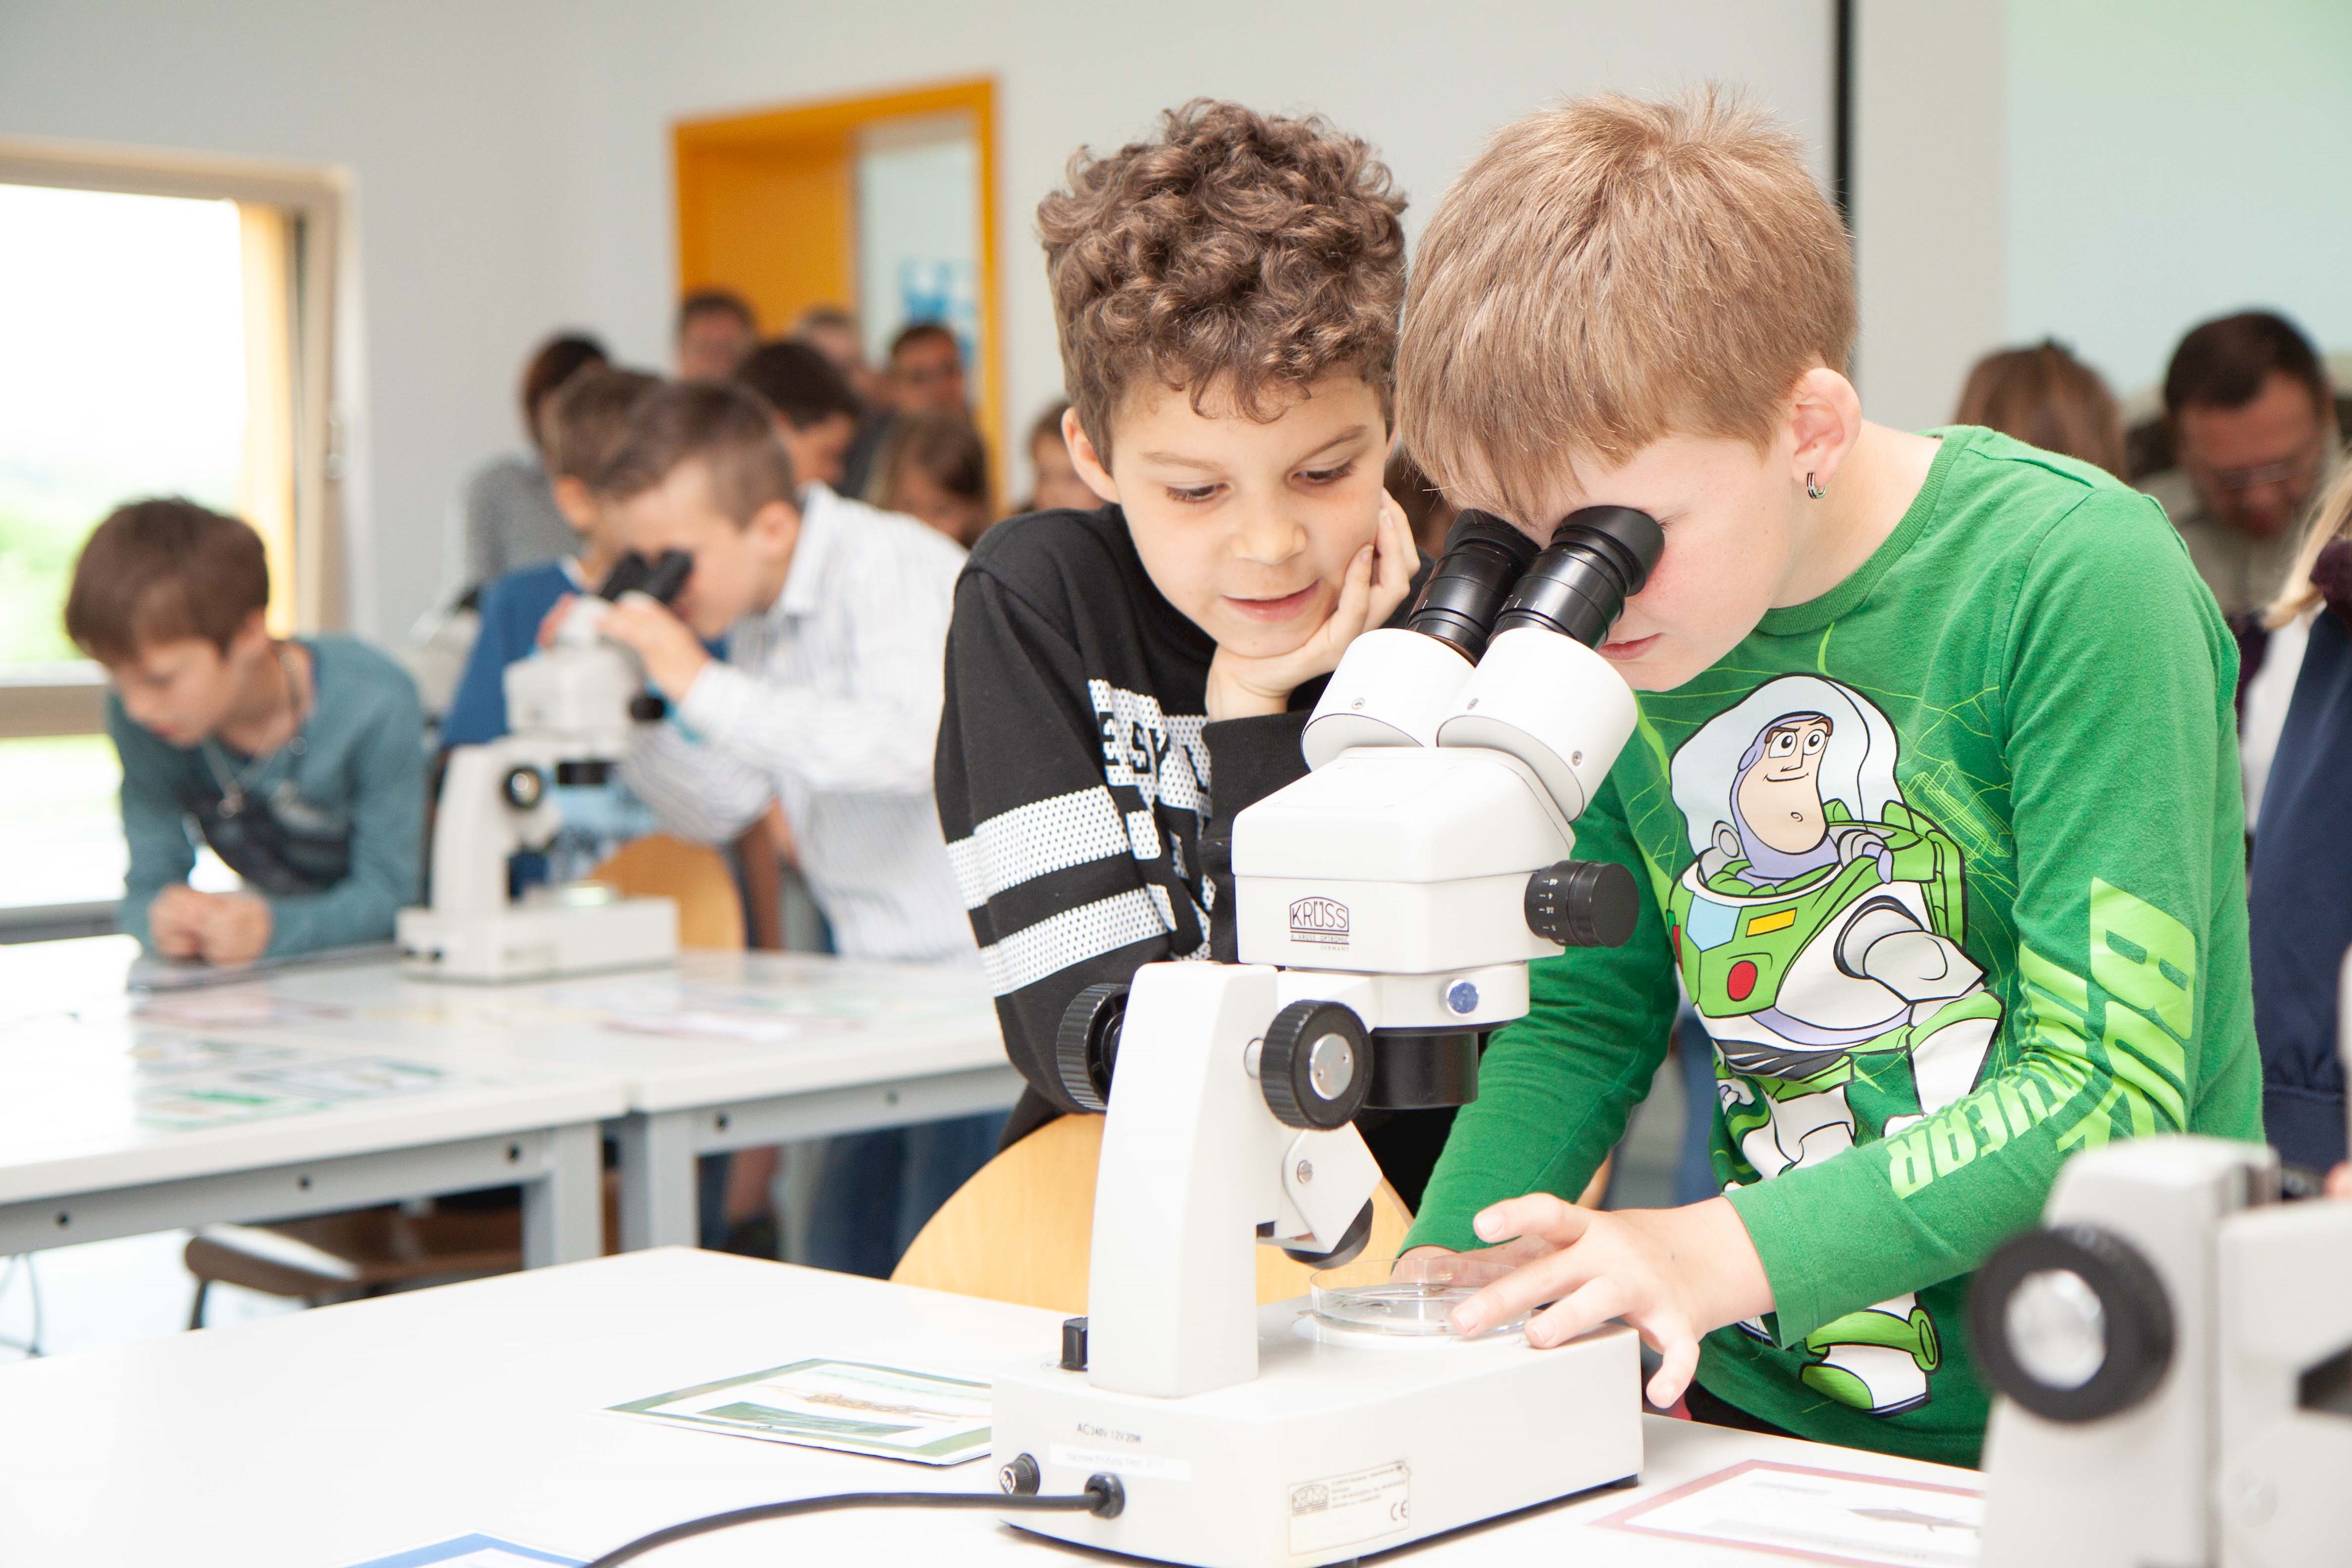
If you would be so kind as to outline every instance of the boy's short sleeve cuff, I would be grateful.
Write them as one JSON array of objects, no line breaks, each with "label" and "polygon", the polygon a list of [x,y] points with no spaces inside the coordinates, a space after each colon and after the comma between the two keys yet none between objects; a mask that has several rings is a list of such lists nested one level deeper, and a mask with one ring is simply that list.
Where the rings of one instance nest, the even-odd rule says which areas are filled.
[{"label": "boy's short sleeve cuff", "polygon": [[[1808,1249],[1808,1219],[1802,1212],[1802,1183],[1780,1179],[1757,1182],[1733,1188],[1727,1195],[1756,1249],[1772,1290],[1775,1306],[1770,1320],[1776,1343],[1783,1349],[1794,1345],[1834,1314],[1825,1312],[1816,1287],[1820,1275]],[[1817,1211],[1811,1218],[1811,1225],[1817,1228],[1822,1220]]]},{"label": "boy's short sleeve cuff", "polygon": [[676,706],[677,716],[683,727],[698,735],[715,739],[737,733],[751,702],[755,700],[759,683],[750,674],[716,660],[709,661]]}]

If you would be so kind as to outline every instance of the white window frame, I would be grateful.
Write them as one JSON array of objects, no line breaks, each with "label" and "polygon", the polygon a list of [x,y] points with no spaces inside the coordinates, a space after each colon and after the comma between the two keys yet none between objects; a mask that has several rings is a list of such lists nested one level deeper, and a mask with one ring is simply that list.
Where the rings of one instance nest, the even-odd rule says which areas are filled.
[{"label": "white window frame", "polygon": [[[346,622],[340,423],[336,417],[334,348],[350,196],[349,175],[339,169],[156,150],[0,136],[0,183],[258,204],[278,208],[289,220],[294,431],[292,611],[298,630],[337,629]],[[90,661],[0,667],[0,739],[98,733],[104,728],[105,673]]]}]

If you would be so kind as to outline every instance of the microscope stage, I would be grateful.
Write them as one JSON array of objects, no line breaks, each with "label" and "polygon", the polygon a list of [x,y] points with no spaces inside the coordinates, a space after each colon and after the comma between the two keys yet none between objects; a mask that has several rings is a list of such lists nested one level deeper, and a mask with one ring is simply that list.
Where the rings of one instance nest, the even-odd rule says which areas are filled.
[{"label": "microscope stage", "polygon": [[1390,1339],[1355,1333],[1318,1341],[1300,1332],[1307,1303],[1297,1299],[1259,1308],[1259,1376],[1247,1383],[1174,1400],[1106,1391],[1045,1360],[999,1372],[994,1382],[993,1454],[999,1466],[1032,1455],[1046,1493],[1077,1491],[1094,1471],[1115,1471],[1127,1488],[1125,1511],[1115,1520],[1074,1513],[1007,1515],[1018,1528],[1131,1556],[1207,1568],[1303,1568],[1350,1559],[1638,1475],[1641,1467],[1640,1373],[1636,1335],[1614,1324],[1556,1349],[1534,1350],[1515,1332],[1473,1341]]}]

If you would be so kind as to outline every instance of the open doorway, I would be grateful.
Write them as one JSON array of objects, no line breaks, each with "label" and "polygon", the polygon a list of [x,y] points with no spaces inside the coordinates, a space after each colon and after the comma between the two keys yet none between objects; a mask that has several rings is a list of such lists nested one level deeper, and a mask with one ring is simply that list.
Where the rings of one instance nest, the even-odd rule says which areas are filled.
[{"label": "open doorway", "polygon": [[879,95],[793,105],[751,113],[679,122],[674,129],[679,288],[727,287],[752,304],[763,335],[785,332],[813,307],[837,306],[856,312],[868,362],[878,364],[898,330],[916,322],[937,322],[954,333],[964,352],[974,421],[1002,465],[1003,454],[995,222],[995,93],[992,80],[978,79]]}]

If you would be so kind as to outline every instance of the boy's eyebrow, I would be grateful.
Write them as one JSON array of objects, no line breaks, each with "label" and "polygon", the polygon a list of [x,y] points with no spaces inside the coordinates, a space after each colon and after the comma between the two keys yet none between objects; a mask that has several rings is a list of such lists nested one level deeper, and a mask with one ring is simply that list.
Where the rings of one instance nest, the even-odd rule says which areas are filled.
[{"label": "boy's eyebrow", "polygon": [[[1223,465],[1195,456],[1166,452],[1147,452],[1138,455],[1145,461],[1161,465],[1183,466],[1204,470],[1216,469]],[[1328,440],[1296,461],[1307,462],[1337,447],[1360,439],[1368,434],[1369,426],[1359,424],[1335,434]]]}]

